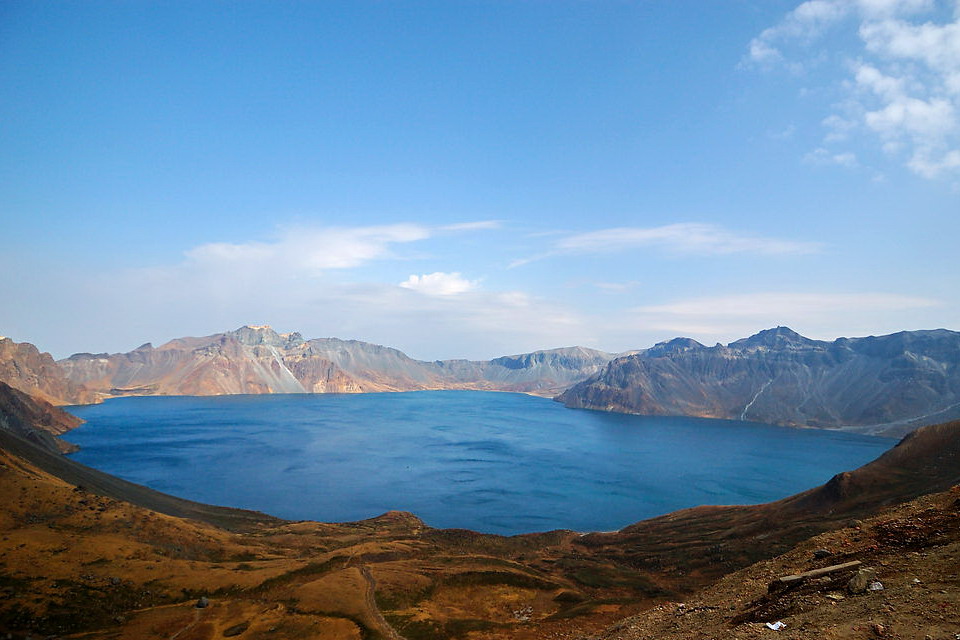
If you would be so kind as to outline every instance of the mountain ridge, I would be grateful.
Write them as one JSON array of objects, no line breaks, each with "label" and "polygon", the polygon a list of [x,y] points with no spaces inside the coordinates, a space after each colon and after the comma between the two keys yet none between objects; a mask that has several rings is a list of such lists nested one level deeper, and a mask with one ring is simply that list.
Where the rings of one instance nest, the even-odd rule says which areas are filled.
[{"label": "mountain ridge", "polygon": [[150,342],[126,353],[78,353],[56,362],[31,344],[0,340],[0,380],[57,404],[82,404],[127,395],[207,395],[281,393],[357,393],[452,389],[520,392],[555,398],[570,407],[650,415],[675,415],[748,420],[794,427],[846,428],[889,436],[901,436],[917,426],[960,417],[960,333],[944,329],[906,331],[880,336],[813,341],[781,325],[723,345],[707,346],[690,338],[674,338],[645,349],[614,354],[578,346],[541,350],[480,361],[461,359],[425,361],[412,358],[396,348],[355,340],[332,338],[305,339],[299,332],[278,333],[266,325],[247,326],[208,336],[175,338],[155,348]]},{"label": "mountain ridge", "polygon": [[942,329],[914,331],[859,338],[840,338],[831,342],[808,339],[783,326],[723,345],[708,347],[694,341],[661,343],[652,348],[611,360],[600,373],[565,390],[555,398],[569,407],[649,415],[685,415],[714,418],[750,420],[787,426],[857,429],[864,432],[900,436],[919,425],[960,417],[960,333]]},{"label": "mountain ridge", "polygon": [[456,360],[424,361],[414,359],[394,348],[360,341],[335,338],[304,339],[300,333],[279,334],[267,325],[243,326],[236,330],[203,337],[177,338],[155,348],[149,343],[127,353],[109,354],[78,353],[57,362],[69,382],[86,387],[101,397],[132,395],[210,395],[236,393],[350,393],[450,389],[515,391],[550,396],[600,370],[601,366],[617,355],[578,346],[502,357],[487,361]]},{"label": "mountain ridge", "polygon": [[84,386],[67,379],[62,370],[49,353],[42,352],[34,345],[26,342],[18,343],[7,337],[0,337],[0,380],[19,390],[55,405],[72,404],[83,404],[95,401],[95,394]]}]

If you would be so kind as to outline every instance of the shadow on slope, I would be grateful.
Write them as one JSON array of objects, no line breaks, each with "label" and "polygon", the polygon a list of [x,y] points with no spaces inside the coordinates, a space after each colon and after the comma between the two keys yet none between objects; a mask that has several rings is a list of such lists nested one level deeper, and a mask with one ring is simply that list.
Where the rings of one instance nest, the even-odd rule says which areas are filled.
[{"label": "shadow on slope", "polygon": [[[705,585],[756,560],[777,555],[812,534],[847,524],[889,505],[960,483],[960,421],[920,429],[873,463],[837,476],[825,485],[772,504],[742,507],[698,507],[635,524],[618,532],[581,535],[567,530],[502,538],[463,530],[432,530],[410,514],[392,512],[375,519],[353,523],[287,522],[258,513],[203,505],[170,496],[91,470],[0,428],[0,594],[0,632],[58,634],[89,631],[88,638],[250,637],[297,638],[320,635],[331,638],[447,638],[469,636],[475,640],[593,633],[626,616]],[[209,607],[193,607],[200,595],[209,599]]]},{"label": "shadow on slope", "polygon": [[874,461],[855,470],[838,474],[824,485],[773,503],[749,506],[702,506],[684,510],[634,524],[614,533],[594,533],[583,537],[578,543],[594,552],[617,557],[618,561],[641,570],[667,573],[692,586],[705,579],[713,579],[762,559],[782,554],[803,539],[875,513],[881,508],[910,500],[924,494],[946,490],[960,482],[960,421],[921,428],[905,437],[899,444]]}]

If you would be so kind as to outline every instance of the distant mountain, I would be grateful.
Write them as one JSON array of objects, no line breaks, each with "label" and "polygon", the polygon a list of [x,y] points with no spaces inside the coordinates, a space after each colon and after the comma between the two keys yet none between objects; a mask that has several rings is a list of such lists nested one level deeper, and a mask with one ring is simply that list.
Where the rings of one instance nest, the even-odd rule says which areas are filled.
[{"label": "distant mountain", "polygon": [[[549,532],[503,537],[456,529],[432,529],[413,515],[396,511],[354,523],[286,522],[261,513],[200,504],[148,489],[84,466],[20,436],[5,423],[0,430],[0,551],[5,560],[0,602],[0,628],[11,637],[187,637],[267,637],[277,640],[317,637],[456,638],[478,628],[486,638],[547,637],[600,637],[616,640],[759,637],[760,621],[787,619],[787,637],[918,637],[930,630],[952,637],[956,624],[956,554],[959,542],[957,489],[905,504],[897,504],[960,483],[960,422],[922,428],[871,464],[836,476],[827,484],[773,503],[748,506],[699,506],[605,533]],[[848,593],[849,573],[805,582],[767,597],[771,579],[853,560],[873,568],[884,592]],[[751,564],[751,569],[730,577],[727,590],[704,603],[695,591]],[[35,413],[0,405],[1,417],[33,426]],[[663,622],[650,633],[641,627],[644,618],[618,619],[639,612]],[[786,552],[786,559],[758,566],[752,564]],[[823,635],[825,618],[836,633]],[[609,634],[594,635],[616,621]]]},{"label": "distant mountain", "polygon": [[14,388],[56,405],[89,403],[95,401],[96,395],[82,385],[68,379],[49,353],[41,352],[32,344],[15,342],[9,338],[0,337],[0,380]]},{"label": "distant mountain", "polygon": [[393,348],[358,341],[329,338],[306,340],[298,333],[279,334],[267,326],[244,326],[234,331],[198,338],[178,338],[156,348],[148,343],[126,354],[76,354],[58,363],[66,378],[103,396],[142,395],[199,395],[283,393],[350,393],[444,389],[498,390],[536,393],[551,396],[598,371],[616,355],[579,347],[542,351],[484,361],[450,360],[429,362],[416,360]]},{"label": "distant mountain", "polygon": [[682,337],[609,362],[600,373],[569,388],[556,398],[567,406],[646,415],[679,415],[748,420],[791,426],[829,427],[857,427],[864,431],[898,436],[916,426],[960,417],[960,333],[946,330],[911,331],[876,337],[838,339],[832,342],[810,340],[783,326],[729,344],[709,347]]}]

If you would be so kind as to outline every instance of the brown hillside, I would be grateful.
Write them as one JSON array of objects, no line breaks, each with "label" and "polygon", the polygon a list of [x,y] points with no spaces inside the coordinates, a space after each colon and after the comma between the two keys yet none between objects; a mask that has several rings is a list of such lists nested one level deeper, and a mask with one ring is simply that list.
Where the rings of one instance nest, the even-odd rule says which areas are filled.
[{"label": "brown hillside", "polygon": [[51,451],[62,453],[76,450],[75,446],[56,437],[82,424],[82,420],[60,409],[41,399],[33,397],[0,381],[0,432],[5,431],[15,434]]},{"label": "brown hillside", "polygon": [[[731,574],[681,603],[663,603],[641,614],[619,622],[600,636],[604,640],[679,640],[707,638],[738,640],[772,637],[794,640],[860,640],[886,638],[921,640],[954,640],[960,631],[960,486],[949,491],[931,495],[888,509],[873,518],[804,541],[784,555],[751,566]],[[780,587],[782,577],[848,564],[860,561],[860,566],[828,572],[821,576],[790,582],[786,588]],[[850,582],[858,573],[865,578],[860,587],[851,589]],[[777,633],[766,626],[779,622],[786,626]]]},{"label": "brown hillside", "polygon": [[582,544],[598,552],[616,554],[619,561],[641,570],[662,571],[676,576],[678,580],[689,579],[692,587],[698,580],[715,578],[758,561],[787,551],[801,540],[877,512],[882,507],[899,503],[930,492],[943,491],[960,482],[960,421],[922,428],[907,436],[895,447],[876,460],[854,471],[839,474],[824,485],[773,503],[751,506],[704,506],[680,511],[629,526],[618,532],[590,534],[582,539]]},{"label": "brown hillside", "polygon": [[[874,513],[881,505],[935,489],[956,477],[958,423],[923,429],[874,463],[825,486],[776,503],[751,507],[702,507],[639,523],[614,534],[581,535],[563,531],[506,538],[460,530],[432,530],[412,515],[392,512],[368,521],[337,524],[280,521],[261,514],[201,505],[169,496],[87,469],[5,430],[0,430],[0,634],[95,638],[210,640],[217,638],[473,638],[562,638],[597,633],[617,620],[690,594],[757,558],[771,558],[811,533],[849,524],[851,518]],[[196,608],[199,597],[207,598],[208,607]]]},{"label": "brown hillside", "polygon": [[49,353],[41,352],[31,343],[17,343],[10,339],[0,337],[0,380],[15,388],[55,405],[76,404],[85,404],[97,401],[97,396],[83,385],[68,379]]}]

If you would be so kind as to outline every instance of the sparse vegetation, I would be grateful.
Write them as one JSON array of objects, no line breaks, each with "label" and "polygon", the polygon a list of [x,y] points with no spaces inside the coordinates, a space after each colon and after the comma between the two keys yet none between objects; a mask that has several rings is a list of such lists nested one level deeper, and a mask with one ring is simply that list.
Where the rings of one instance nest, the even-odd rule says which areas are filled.
[{"label": "sparse vegetation", "polygon": [[[826,486],[767,506],[697,508],[633,525],[619,532],[585,535],[562,531],[515,537],[490,536],[462,530],[430,530],[409,514],[391,513],[364,522],[343,524],[287,523],[242,512],[191,505],[196,520],[173,517],[118,499],[98,497],[92,486],[124,488],[93,476],[81,492],[22,455],[0,449],[0,633],[55,635],[83,632],[89,640],[120,637],[164,640],[189,627],[188,637],[260,637],[281,640],[318,636],[334,640],[379,639],[435,640],[445,638],[543,637],[555,633],[595,633],[626,615],[690,594],[727,573],[792,547],[812,533],[848,525],[852,518],[865,518],[887,504],[939,487],[956,477],[960,423],[927,429],[879,460]],[[851,545],[836,557],[856,555],[875,561],[891,548],[900,554],[925,553],[950,543],[957,530],[957,495],[923,510],[881,518],[843,544]],[[747,621],[770,615],[802,615],[792,602],[783,599]],[[149,495],[148,504],[165,506],[167,499]],[[47,457],[53,471],[70,470]],[[238,525],[231,531],[217,526],[222,521]],[[940,579],[955,594],[959,585]],[[171,497],[173,509],[185,508]],[[194,606],[202,596],[207,607]],[[134,490],[131,501],[144,496]]]}]

